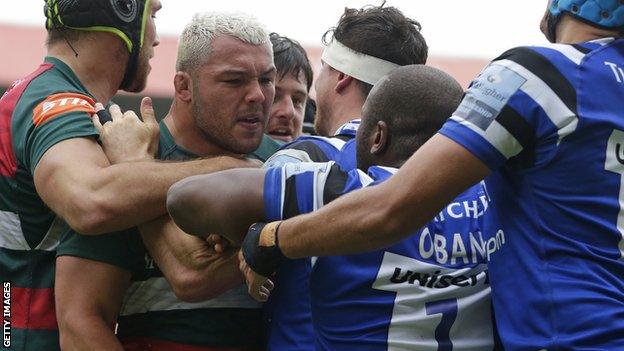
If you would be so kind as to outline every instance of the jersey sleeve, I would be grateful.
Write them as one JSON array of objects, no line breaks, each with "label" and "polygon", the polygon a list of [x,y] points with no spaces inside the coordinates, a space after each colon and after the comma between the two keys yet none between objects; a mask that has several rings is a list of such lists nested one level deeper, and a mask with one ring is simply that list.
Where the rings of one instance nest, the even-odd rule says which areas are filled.
[{"label": "jersey sleeve", "polygon": [[100,235],[82,235],[70,230],[61,239],[57,251],[57,257],[62,256],[71,256],[106,263],[123,269],[132,272],[136,272],[140,267],[142,258],[142,245],[138,230],[132,229]]},{"label": "jersey sleeve", "polygon": [[554,155],[561,140],[575,130],[578,122],[574,89],[572,83],[553,63],[549,56],[528,47],[511,49],[489,64],[471,84],[458,108],[439,132],[466,148],[493,170],[500,167],[512,158],[523,168],[529,168],[549,161]]},{"label": "jersey sleeve", "polygon": [[97,136],[98,132],[92,124],[91,116],[95,111],[94,107],[95,101],[90,97],[81,93],[61,93],[50,95],[34,107],[32,111],[31,131],[26,135],[24,155],[25,161],[32,173],[44,153],[55,144],[71,138]]},{"label": "jersey sleeve", "polygon": [[319,163],[311,163],[292,163],[279,167],[269,168],[265,176],[263,195],[266,217],[266,221],[272,221],[289,218],[304,213],[310,212],[322,206],[323,200],[323,194],[328,176],[335,162]]},{"label": "jersey sleeve", "polygon": [[334,160],[338,153],[338,149],[330,143],[319,137],[303,137],[295,141],[287,144],[283,146],[283,147],[267,160],[265,167],[279,167],[289,163],[310,162],[328,162]]}]

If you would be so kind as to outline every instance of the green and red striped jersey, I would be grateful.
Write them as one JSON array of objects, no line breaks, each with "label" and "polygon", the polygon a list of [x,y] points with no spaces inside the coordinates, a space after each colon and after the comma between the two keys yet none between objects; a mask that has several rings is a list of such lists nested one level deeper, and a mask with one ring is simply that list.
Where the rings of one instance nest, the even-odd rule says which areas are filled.
[{"label": "green and red striped jersey", "polygon": [[37,193],[33,181],[34,170],[44,153],[55,144],[70,138],[98,136],[90,117],[94,110],[94,99],[67,65],[55,58],[46,57],[44,63],[35,71],[26,77],[13,83],[0,100],[0,277],[9,292],[8,304],[5,293],[3,325],[8,326],[9,336],[5,335],[3,346],[15,350],[59,350],[58,331],[55,315],[53,290],[55,253],[61,236],[66,234],[71,229],[47,207]]}]

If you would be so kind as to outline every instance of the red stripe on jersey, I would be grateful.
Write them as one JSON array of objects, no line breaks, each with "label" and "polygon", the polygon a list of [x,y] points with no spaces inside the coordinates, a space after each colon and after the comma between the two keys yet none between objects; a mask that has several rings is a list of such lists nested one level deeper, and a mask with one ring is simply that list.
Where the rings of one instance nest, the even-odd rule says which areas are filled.
[{"label": "red stripe on jersey", "polygon": [[54,330],[58,329],[55,313],[54,298],[54,292],[53,288],[45,288],[35,289],[16,287],[11,287],[11,314],[10,319],[12,327],[23,329],[43,329]]},{"label": "red stripe on jersey", "polygon": [[134,338],[125,338],[121,340],[124,351],[260,351],[260,349],[255,348],[233,347],[208,347],[185,344],[150,338],[138,337]]},{"label": "red stripe on jersey", "polygon": [[23,93],[32,80],[53,67],[51,63],[44,63],[35,71],[26,77],[13,83],[0,99],[0,175],[14,178],[17,168],[17,164],[12,145],[11,123],[14,110]]}]

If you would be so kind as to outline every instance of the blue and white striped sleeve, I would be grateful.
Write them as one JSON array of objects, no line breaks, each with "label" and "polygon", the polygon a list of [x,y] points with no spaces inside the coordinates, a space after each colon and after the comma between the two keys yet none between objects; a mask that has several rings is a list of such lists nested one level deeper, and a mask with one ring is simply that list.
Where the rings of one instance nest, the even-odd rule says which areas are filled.
[{"label": "blue and white striped sleeve", "polygon": [[308,162],[287,164],[280,167],[268,168],[265,176],[263,196],[266,216],[266,221],[273,221],[292,217],[304,213],[310,212],[322,206],[324,188],[326,180],[334,162],[333,161],[325,163],[316,163]]},{"label": "blue and white striped sleeve", "polygon": [[561,140],[574,131],[578,123],[576,108],[576,94],[573,84],[566,74],[574,71],[580,61],[571,59],[563,53],[569,53],[567,46],[537,49],[525,47],[510,50],[489,64],[472,83],[458,108],[439,132],[466,148],[493,170],[500,167],[511,158],[523,153],[522,167],[530,167],[546,161],[554,154]]}]

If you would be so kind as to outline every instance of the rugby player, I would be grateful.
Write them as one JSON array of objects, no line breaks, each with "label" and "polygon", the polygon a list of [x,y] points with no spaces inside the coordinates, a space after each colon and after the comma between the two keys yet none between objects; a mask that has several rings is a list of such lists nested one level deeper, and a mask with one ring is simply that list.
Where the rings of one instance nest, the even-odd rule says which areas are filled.
[{"label": "rugby player", "polygon": [[266,129],[266,133],[276,141],[287,143],[292,141],[302,135],[304,115],[313,79],[313,73],[309,60],[305,51],[298,42],[275,33],[270,34],[274,57],[274,61],[277,71],[277,80],[275,84],[276,93]]},{"label": "rugby player", "polygon": [[323,36],[326,46],[322,56],[322,67],[315,81],[316,101],[315,131],[318,136],[304,136],[285,146],[267,162],[267,166],[281,165],[286,163],[311,161],[316,162],[336,161],[347,170],[355,169],[355,145],[352,141],[357,130],[363,104],[373,85],[384,75],[399,66],[413,64],[425,64],[427,57],[427,45],[420,32],[421,27],[418,22],[405,16],[401,11],[394,7],[387,7],[383,6],[368,6],[360,9],[346,8],[335,27],[328,30]]},{"label": "rugby player", "polygon": [[[57,265],[56,297],[63,349],[93,349],[124,350],[257,350],[262,348],[260,305],[248,296],[240,273],[235,249],[217,255],[204,240],[187,235],[175,226],[167,215],[139,225],[138,229],[94,237],[75,235],[63,238]],[[278,146],[263,133],[275,92],[274,83],[276,74],[268,32],[253,17],[243,14],[208,13],[195,15],[181,35],[174,79],[174,99],[169,113],[160,124],[160,137],[156,157],[169,161],[221,156],[238,158],[246,154],[264,161]],[[112,111],[113,121],[101,125],[95,120],[101,132],[104,150],[111,161],[123,162],[128,147],[123,120]],[[117,340],[111,327],[117,320]]]}]

